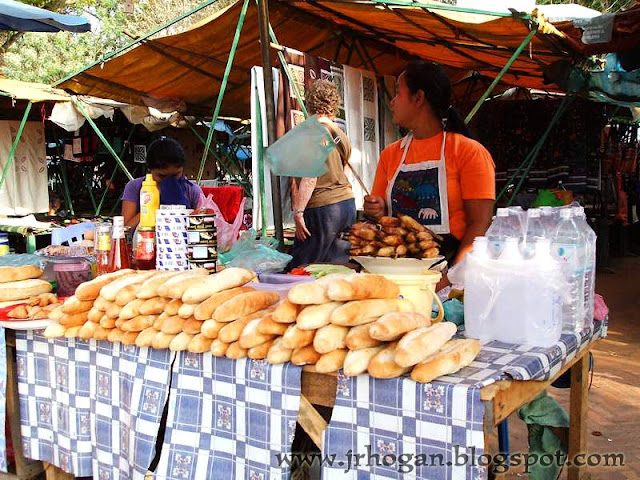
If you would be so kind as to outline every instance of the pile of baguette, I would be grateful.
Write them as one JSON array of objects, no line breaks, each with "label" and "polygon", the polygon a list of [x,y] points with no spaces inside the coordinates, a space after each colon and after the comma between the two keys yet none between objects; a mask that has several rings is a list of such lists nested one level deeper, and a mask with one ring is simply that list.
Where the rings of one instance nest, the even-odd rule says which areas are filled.
[{"label": "pile of baguette", "polygon": [[429,230],[410,216],[401,214],[397,217],[383,216],[376,223],[368,222],[357,222],[353,224],[347,239],[351,244],[350,256],[371,256],[401,258],[430,258],[437,257],[440,252],[439,244],[444,240],[440,236]]},{"label": "pile of baguette", "polygon": [[28,264],[24,266],[4,266],[0,267],[0,302],[7,302],[23,300],[27,300],[33,297],[51,292],[52,288],[51,284],[44,280],[39,280],[44,271],[39,268]]},{"label": "pile of baguette", "polygon": [[346,376],[354,376],[367,372],[375,378],[394,378],[410,372],[413,380],[420,382],[429,382],[442,375],[454,373],[472,362],[480,351],[480,342],[470,339],[452,339],[457,327],[449,321],[432,325],[430,316],[415,311],[415,307],[409,300],[398,298],[400,293],[397,285],[383,276],[359,274],[340,277],[328,276],[311,283],[296,285],[289,291],[288,298],[276,308],[271,317],[276,323],[290,323],[283,336],[275,340],[267,356],[271,363],[290,361],[297,365],[314,365],[317,372],[328,373],[343,369]]}]

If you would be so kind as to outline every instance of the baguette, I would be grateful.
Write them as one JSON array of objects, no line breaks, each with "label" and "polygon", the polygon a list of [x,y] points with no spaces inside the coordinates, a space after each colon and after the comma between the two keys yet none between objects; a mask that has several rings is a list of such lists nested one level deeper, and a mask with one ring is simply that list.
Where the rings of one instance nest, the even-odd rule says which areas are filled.
[{"label": "baguette", "polygon": [[108,335],[110,331],[110,329],[103,328],[103,327],[99,325],[96,329],[93,334],[93,338],[98,341],[104,341],[108,339]]},{"label": "baguette", "polygon": [[226,356],[231,359],[235,359],[246,358],[247,350],[240,347],[238,341],[230,344],[226,351]]},{"label": "baguette", "polygon": [[106,314],[107,317],[117,319],[119,316],[122,309],[123,308],[115,303],[112,303],[108,308],[105,314]]},{"label": "baguette", "polygon": [[313,282],[299,284],[292,287],[287,296],[290,302],[300,305],[309,305],[326,303],[330,301],[327,290],[331,282],[344,277],[344,275],[338,274],[331,275],[328,275]]},{"label": "baguette", "polygon": [[371,324],[364,324],[356,327],[352,327],[346,337],[345,342],[346,346],[351,350],[357,350],[376,347],[384,342],[375,339],[370,336],[369,328]]},{"label": "baguette", "polygon": [[121,330],[128,332],[140,332],[154,325],[155,316],[149,315],[140,315],[126,321],[121,324]]},{"label": "baguette", "polygon": [[282,345],[282,341],[283,337],[277,337],[273,342],[266,357],[269,363],[273,365],[285,363],[291,361],[293,350],[285,347]]},{"label": "baguette", "polygon": [[360,300],[349,302],[338,308],[331,314],[331,323],[344,326],[356,326],[371,322],[376,318],[388,313],[398,311],[402,312],[415,311],[415,306],[409,300],[403,299],[371,299],[369,300]]},{"label": "baguette", "polygon": [[59,306],[53,310],[49,313],[49,319],[58,321],[64,314],[62,310],[62,306]]},{"label": "baguette", "polygon": [[[258,327],[263,318],[258,318],[251,321],[245,326],[239,339],[239,344],[242,348],[249,349],[261,345],[274,339],[276,335],[263,334],[258,331]],[[265,353],[265,359],[266,357],[266,351]]]},{"label": "baguette", "polygon": [[322,355],[314,350],[313,345],[308,345],[303,347],[293,350],[291,358],[291,362],[296,365],[300,366],[307,365],[314,365]]},{"label": "baguette", "polygon": [[79,332],[82,327],[82,325],[78,325],[78,326],[69,327],[65,330],[64,337],[69,338],[75,338],[77,337]]},{"label": "baguette", "polygon": [[481,345],[479,341],[474,339],[454,339],[446,343],[439,351],[428,357],[423,361],[414,367],[410,377],[415,381],[422,383],[428,383],[441,376],[455,373],[462,368],[471,364],[481,350]]},{"label": "baguette", "polygon": [[94,308],[91,308],[87,313],[87,320],[90,322],[99,323],[101,319],[105,316],[104,312]]},{"label": "baguette", "polygon": [[183,325],[183,332],[188,334],[195,335],[201,333],[203,321],[195,320],[192,316],[191,318],[186,319]]},{"label": "baguette", "polygon": [[339,349],[343,349],[346,347],[345,343],[346,337],[349,331],[348,327],[329,324],[317,330],[313,341],[314,349],[319,353],[323,355]]},{"label": "baguette", "polygon": [[[114,302],[118,292],[128,286],[139,284],[146,280],[151,275],[148,272],[144,273],[138,273],[124,276],[113,281],[104,286],[100,291],[100,296],[109,301]],[[77,291],[76,294],[78,296]]]},{"label": "baguette", "polygon": [[110,330],[107,337],[107,340],[112,343],[116,343],[120,342],[121,337],[124,332],[118,328],[113,328],[115,329]]},{"label": "baguette", "polygon": [[343,279],[337,279],[328,286],[327,294],[330,299],[336,301],[345,301],[371,299],[390,299],[397,298],[400,293],[399,287],[393,282],[380,275],[360,274],[347,276]]},{"label": "baguette", "polygon": [[121,270],[100,276],[90,281],[83,283],[76,288],[75,296],[80,300],[95,300],[100,294],[102,288],[111,283],[121,278],[133,275],[136,273],[130,269]]},{"label": "baguette", "polygon": [[119,339],[120,343],[127,346],[131,346],[135,345],[135,342],[139,334],[139,332],[123,332],[122,334],[121,332]]},{"label": "baguette", "polygon": [[181,332],[174,337],[171,341],[169,345],[169,350],[174,351],[186,351],[189,344],[195,336],[192,334],[188,334],[184,332]]},{"label": "baguette", "polygon": [[395,362],[395,358],[398,342],[394,342],[389,344],[372,357],[369,363],[368,370],[369,373],[372,377],[386,379],[398,377],[407,372],[411,368],[402,367]]},{"label": "baguette", "polygon": [[221,305],[232,298],[243,293],[255,291],[253,288],[248,287],[237,287],[232,289],[217,293],[208,298],[198,305],[196,307],[193,315],[198,320],[206,320],[211,319],[215,310]]},{"label": "baguette", "polygon": [[288,328],[287,324],[280,323],[273,321],[273,313],[264,316],[258,325],[258,332],[262,334],[273,335],[280,336],[284,334]]},{"label": "baguette", "polygon": [[344,363],[348,350],[344,349],[338,349],[322,355],[315,364],[316,370],[319,373],[329,373],[337,371],[343,367]]},{"label": "baguette", "polygon": [[88,312],[82,312],[77,314],[65,315],[63,316],[57,321],[62,325],[68,328],[77,326],[81,326],[87,321],[88,317]]},{"label": "baguette", "polygon": [[121,327],[127,320],[122,319],[118,318],[116,319],[115,320],[115,328],[120,329],[121,329]]},{"label": "baguette", "polygon": [[428,327],[431,325],[431,317],[417,312],[393,312],[384,315],[369,325],[369,330],[370,336],[375,339],[383,341],[394,341],[399,339],[406,333],[419,328]]},{"label": "baguette", "polygon": [[263,343],[255,346],[247,350],[247,357],[251,359],[255,359],[259,360],[266,359],[271,347],[273,343],[273,339]]},{"label": "baguette", "polygon": [[158,331],[151,327],[140,332],[135,342],[138,347],[151,347],[154,339]]},{"label": "baguette", "polygon": [[270,312],[264,311],[260,311],[246,316],[229,323],[227,323],[218,331],[218,338],[225,343],[232,343],[238,341],[246,325],[253,320],[261,318]]},{"label": "baguette", "polygon": [[171,316],[164,318],[160,325],[160,332],[170,335],[175,335],[181,332],[184,324],[186,320],[176,316]]},{"label": "baguette", "polygon": [[4,283],[13,282],[31,279],[38,279],[43,274],[43,270],[32,265],[25,265],[23,266],[14,266],[16,267],[4,266],[0,267],[0,283]]},{"label": "baguette", "polygon": [[157,296],[168,297],[169,290],[174,286],[179,284],[187,280],[198,277],[202,280],[202,277],[208,275],[207,271],[203,269],[198,269],[185,272],[181,272],[177,274],[172,276],[159,284],[157,287],[153,296]]},{"label": "baguette", "polygon": [[100,296],[99,296],[94,300],[93,307],[94,308],[103,312],[106,312],[111,303]]},{"label": "baguette", "polygon": [[183,291],[182,300],[186,303],[200,303],[214,294],[226,290],[242,286],[256,278],[255,273],[247,269],[235,267],[230,267],[209,277],[203,281],[191,285]]},{"label": "baguette", "polygon": [[282,345],[287,348],[294,349],[298,349],[312,344],[316,333],[316,331],[302,330],[298,328],[296,324],[292,324],[288,329],[283,336],[283,341]]},{"label": "baguette", "polygon": [[179,274],[181,272],[161,272],[163,273],[158,273],[144,281],[140,286],[137,295],[138,298],[147,300],[148,299],[159,296],[158,292],[158,288],[163,284],[173,277]]},{"label": "baguette", "polygon": [[20,300],[41,294],[51,292],[52,288],[51,284],[47,281],[36,279],[29,279],[12,282],[0,283],[0,302]]},{"label": "baguette", "polygon": [[324,304],[307,306],[298,315],[296,322],[299,328],[303,330],[315,330],[329,324],[332,313],[339,307],[344,304],[341,302],[332,301]]},{"label": "baguette", "polygon": [[178,311],[178,315],[182,318],[188,319],[188,318],[193,316],[194,314],[195,308],[199,305],[193,304],[189,304],[183,303],[180,307]]},{"label": "baguette", "polygon": [[171,284],[167,289],[167,294],[164,296],[174,299],[182,299],[184,292],[192,286],[197,286],[207,281],[200,276],[195,276],[184,279],[179,282],[175,283],[167,282],[164,286]]},{"label": "baguette", "polygon": [[66,300],[62,306],[62,311],[67,314],[71,314],[80,313],[85,311],[89,311],[93,306],[94,302],[90,301],[80,301],[75,295],[70,297]]},{"label": "baguette", "polygon": [[163,297],[153,297],[148,299],[142,299],[143,303],[140,305],[139,312],[142,315],[154,315],[161,314],[164,310],[169,300]]},{"label": "baguette", "polygon": [[435,353],[448,341],[455,335],[457,329],[456,325],[450,322],[442,322],[431,326],[418,329],[408,333],[400,340],[396,354],[395,360],[397,364],[406,367],[410,367],[425,360],[426,358]]},{"label": "baguette", "polygon": [[210,319],[203,322],[201,328],[201,333],[211,339],[216,339],[221,329],[227,325],[227,323],[218,322],[212,319]]},{"label": "baguette", "polygon": [[93,338],[94,333],[99,327],[98,323],[91,322],[87,322],[82,326],[78,332],[78,338],[86,340]]},{"label": "baguette", "polygon": [[134,284],[125,287],[120,290],[116,295],[115,299],[115,303],[121,306],[124,306],[131,302],[135,299],[137,299],[137,294],[140,288],[141,284]]},{"label": "baguette", "polygon": [[229,346],[229,344],[223,342],[218,339],[213,339],[211,345],[210,350],[213,356],[220,357],[225,356],[227,350]]},{"label": "baguette", "polygon": [[152,341],[152,348],[157,349],[168,349],[171,342],[175,337],[177,335],[162,333],[164,332],[158,332],[155,336]]},{"label": "baguette", "polygon": [[179,309],[182,305],[182,301],[179,299],[173,299],[168,302],[165,307],[164,312],[168,315],[173,316],[178,314],[179,310]]},{"label": "baguette", "polygon": [[47,338],[58,338],[64,336],[65,330],[66,332],[66,327],[56,322],[48,325],[44,331],[44,336]]},{"label": "baguette", "polygon": [[145,300],[136,298],[129,303],[122,307],[118,316],[118,318],[125,320],[131,319],[140,315],[141,315],[140,308],[145,301]]},{"label": "baguette", "polygon": [[115,327],[116,323],[116,319],[107,317],[105,314],[100,320],[99,323],[100,327],[108,329],[111,329]]},{"label": "baguette", "polygon": [[216,321],[227,322],[233,321],[251,314],[265,309],[276,303],[279,299],[279,294],[275,292],[261,291],[255,291],[241,294],[232,298],[221,305],[213,312],[213,317]]},{"label": "baguette", "polygon": [[196,334],[192,339],[187,348],[188,351],[194,353],[202,353],[210,351],[211,346],[213,339],[207,337],[201,334]]},{"label": "baguette", "polygon": [[385,347],[382,345],[379,346],[357,350],[353,350],[349,351],[345,359],[343,368],[345,376],[356,376],[367,372],[371,359]]},{"label": "baguette", "polygon": [[272,317],[275,322],[286,324],[290,324],[296,322],[296,319],[300,310],[300,307],[289,300],[285,299],[275,309]]}]

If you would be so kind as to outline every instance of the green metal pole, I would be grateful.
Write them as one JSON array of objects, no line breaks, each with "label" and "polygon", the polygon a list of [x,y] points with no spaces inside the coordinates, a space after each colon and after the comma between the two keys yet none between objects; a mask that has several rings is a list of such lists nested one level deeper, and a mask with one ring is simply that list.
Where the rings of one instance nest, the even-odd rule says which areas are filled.
[{"label": "green metal pole", "polygon": [[129,180],[133,180],[133,177],[127,168],[113,149],[95,123],[90,117],[80,103],[75,98],[71,98],[74,104],[85,118],[102,142],[111,155],[112,155]]},{"label": "green metal pole", "polygon": [[[510,17],[512,16],[528,20],[531,18],[530,15],[516,11],[516,14],[469,8],[460,7],[453,5],[430,3],[420,3],[411,1],[395,0],[372,0],[369,2],[358,2],[366,5],[368,3],[372,4],[409,7],[426,8],[430,10],[440,10],[476,14],[498,17]],[[352,3],[352,0],[333,0],[333,3]]]},{"label": "green metal pole", "polygon": [[28,118],[28,116],[33,105],[31,100],[27,105],[15,139],[4,167],[0,179],[0,189],[4,182],[10,166],[14,162],[15,153]]},{"label": "green metal pole", "polygon": [[[119,166],[117,163],[112,173],[109,184],[105,186],[105,189],[98,206],[95,212],[95,216],[98,217],[100,214],[103,205],[109,190],[110,185],[114,180],[118,170]],[[134,132],[135,132],[136,126],[137,125],[133,124],[127,139],[123,145],[123,150],[120,155],[121,162],[122,160],[123,162],[126,150],[126,147],[130,142]]]},{"label": "green metal pole", "polygon": [[57,86],[67,81],[89,69],[106,61],[127,50],[132,47],[180,21],[217,2],[219,0],[208,0],[185,13],[162,25],[142,36],[130,42],[124,46],[116,50],[105,55],[99,59],[78,71],[53,84],[53,86]]},{"label": "green metal pole", "polygon": [[200,183],[202,178],[206,161],[208,156],[209,150],[215,129],[215,124],[217,120],[228,81],[231,69],[234,59],[244,21],[250,0],[244,0],[243,6],[239,18],[224,74],[211,122],[211,125],[208,134],[197,178],[197,182]]},{"label": "green metal pole", "polygon": [[532,30],[531,30],[520,45],[512,55],[508,61],[495,78],[464,120],[465,124],[468,124],[481,107],[484,102],[489,96],[495,87],[499,82],[521,53],[537,33],[537,26]]},{"label": "green metal pole", "polygon": [[69,191],[68,180],[67,167],[66,160],[62,159],[61,164],[62,179],[63,181],[64,195],[70,211],[72,215],[75,215],[74,207],[73,206],[71,196]]},{"label": "green metal pole", "polygon": [[264,161],[264,153],[263,148],[264,142],[262,124],[262,113],[259,94],[254,89],[254,93],[256,100],[257,120],[256,130],[257,128],[257,139],[258,151],[253,153],[258,156],[258,182],[260,199],[261,219],[261,237],[267,237],[267,218],[265,182]]},{"label": "green metal pole", "polygon": [[[277,54],[280,62],[287,77],[290,86],[298,102],[305,117],[308,117],[308,113],[305,104],[304,100],[301,95],[299,90],[296,85],[292,76],[287,62],[283,54],[280,50],[277,50]],[[269,33],[271,40],[274,44],[279,45],[279,43],[277,39],[274,30],[269,22]]]}]

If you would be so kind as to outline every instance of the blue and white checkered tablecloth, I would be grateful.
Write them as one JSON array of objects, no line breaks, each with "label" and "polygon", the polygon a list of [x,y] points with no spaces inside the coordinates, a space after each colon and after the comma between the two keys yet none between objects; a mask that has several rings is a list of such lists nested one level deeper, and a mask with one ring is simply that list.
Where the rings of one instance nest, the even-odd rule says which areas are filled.
[{"label": "blue and white checkered tablecloth", "polygon": [[70,339],[50,340],[43,337],[41,333],[30,331],[16,331],[17,375],[21,422],[22,446],[25,457],[48,462],[75,476],[92,476],[92,451],[90,429],[90,351],[88,342]]},{"label": "blue and white checkered tablecloth", "polygon": [[92,476],[100,480],[143,478],[155,454],[155,443],[167,395],[173,355],[168,351],[124,346],[107,342],[84,341],[69,339],[48,340],[39,333],[18,331],[16,337],[18,380],[23,446],[26,457],[46,461],[76,476]]},{"label": "blue and white checkered tablecloth", "polygon": [[91,353],[91,442],[93,449],[93,475],[100,480],[118,480],[143,479],[155,455],[155,443],[161,424],[163,410],[167,400],[172,364],[175,354],[167,350],[157,350],[98,341]]},{"label": "blue and white checkered tablecloth", "polygon": [[233,360],[200,354],[180,353],[173,372],[166,432],[160,462],[154,478],[175,480],[190,479],[224,480],[237,479],[262,480],[281,480],[289,477],[289,467],[279,465],[277,455],[290,453],[300,403],[301,369],[291,364],[271,366],[264,360]]},{"label": "blue and white checkered tablecloth", "polygon": [[5,337],[5,332],[4,328],[0,327],[0,471],[4,472],[8,471],[6,448],[6,440],[5,435],[6,427],[5,423],[6,419],[6,390],[7,368],[7,359]]}]

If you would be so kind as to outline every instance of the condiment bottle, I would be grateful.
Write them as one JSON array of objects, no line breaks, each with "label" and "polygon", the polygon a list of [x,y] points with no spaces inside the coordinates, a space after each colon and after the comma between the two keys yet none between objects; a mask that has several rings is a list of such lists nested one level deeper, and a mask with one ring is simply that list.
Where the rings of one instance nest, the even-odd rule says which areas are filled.
[{"label": "condiment bottle", "polygon": [[139,228],[154,228],[156,223],[156,212],[159,207],[160,201],[160,193],[156,183],[151,174],[147,174],[140,191],[140,213]]},{"label": "condiment bottle", "polygon": [[120,216],[115,216],[113,219],[113,227],[111,247],[109,253],[108,272],[113,272],[123,269],[130,268],[130,260],[124,230],[124,217]]},{"label": "condiment bottle", "polygon": [[142,270],[150,270],[155,268],[156,247],[155,238],[155,228],[146,228],[140,227],[137,232],[137,236],[135,258],[137,269]]},{"label": "condiment bottle", "polygon": [[95,247],[96,265],[96,274],[101,275],[109,272],[108,268],[109,264],[109,253],[111,249],[112,233],[112,225],[109,223],[99,225],[96,229]]}]

